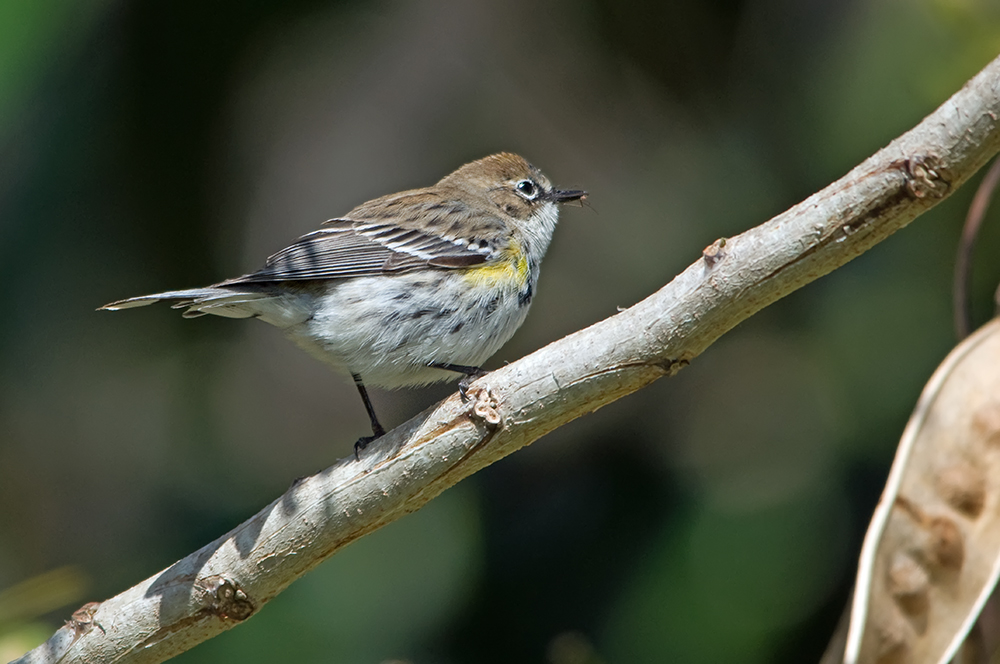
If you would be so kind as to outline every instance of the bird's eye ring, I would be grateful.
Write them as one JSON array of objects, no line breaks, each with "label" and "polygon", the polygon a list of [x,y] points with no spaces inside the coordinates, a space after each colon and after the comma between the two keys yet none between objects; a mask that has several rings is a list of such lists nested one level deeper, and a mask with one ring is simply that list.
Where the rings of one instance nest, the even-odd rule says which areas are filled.
[{"label": "bird's eye ring", "polygon": [[518,182],[515,187],[519,193],[529,200],[534,199],[538,193],[538,188],[534,182],[526,179]]}]

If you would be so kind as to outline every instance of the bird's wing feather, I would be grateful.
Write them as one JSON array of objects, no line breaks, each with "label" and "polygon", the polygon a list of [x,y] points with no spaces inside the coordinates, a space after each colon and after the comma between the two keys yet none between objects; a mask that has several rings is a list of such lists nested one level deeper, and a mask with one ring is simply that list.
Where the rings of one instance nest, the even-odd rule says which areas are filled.
[{"label": "bird's wing feather", "polygon": [[262,269],[250,274],[226,281],[222,285],[300,280],[332,279],[385,274],[429,267],[454,268],[470,266],[483,263],[491,258],[493,251],[487,247],[471,246],[460,240],[456,241],[392,223],[346,219],[335,219],[325,223],[324,228],[305,235],[288,247],[270,256]]}]

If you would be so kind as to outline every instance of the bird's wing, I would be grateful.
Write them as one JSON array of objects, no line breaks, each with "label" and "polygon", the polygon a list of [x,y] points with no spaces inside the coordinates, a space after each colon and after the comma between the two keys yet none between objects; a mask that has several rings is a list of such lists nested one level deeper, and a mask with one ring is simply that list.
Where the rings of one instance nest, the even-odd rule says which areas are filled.
[{"label": "bird's wing", "polygon": [[408,228],[390,222],[362,221],[344,218],[331,220],[324,224],[324,228],[302,236],[290,246],[270,256],[262,269],[250,274],[226,281],[222,285],[283,281],[332,279],[395,273],[430,267],[451,268],[466,267],[484,263],[493,256],[493,249]]}]

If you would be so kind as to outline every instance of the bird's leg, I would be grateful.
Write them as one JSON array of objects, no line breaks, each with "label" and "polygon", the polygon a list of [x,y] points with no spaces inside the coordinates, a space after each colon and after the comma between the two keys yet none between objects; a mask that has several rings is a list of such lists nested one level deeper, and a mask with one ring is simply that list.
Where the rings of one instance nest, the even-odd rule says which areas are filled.
[{"label": "bird's leg", "polygon": [[373,434],[372,436],[364,436],[358,439],[354,446],[355,455],[357,460],[360,460],[360,452],[372,441],[384,435],[386,432],[378,420],[369,396],[360,376],[357,374],[351,373],[352,377],[362,399],[371,423]]},{"label": "bird's leg", "polygon": [[460,380],[458,384],[459,392],[463,401],[468,400],[468,389],[473,381],[486,375],[488,372],[479,367],[460,365],[445,363],[430,363],[429,367],[460,373],[465,375]]}]

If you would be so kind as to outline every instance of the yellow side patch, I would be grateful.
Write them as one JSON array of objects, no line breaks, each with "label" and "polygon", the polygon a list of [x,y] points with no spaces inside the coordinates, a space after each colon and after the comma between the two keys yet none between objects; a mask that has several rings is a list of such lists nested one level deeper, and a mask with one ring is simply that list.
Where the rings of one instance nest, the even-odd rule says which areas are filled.
[{"label": "yellow side patch", "polygon": [[522,289],[527,284],[529,277],[529,268],[527,259],[524,253],[520,251],[516,251],[497,262],[469,268],[465,275],[466,279],[476,286],[483,286],[500,288],[514,286],[518,289]]}]

